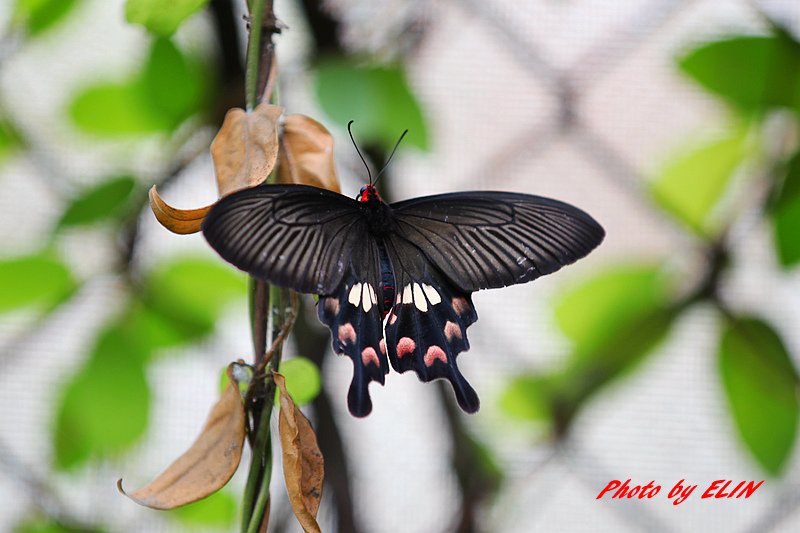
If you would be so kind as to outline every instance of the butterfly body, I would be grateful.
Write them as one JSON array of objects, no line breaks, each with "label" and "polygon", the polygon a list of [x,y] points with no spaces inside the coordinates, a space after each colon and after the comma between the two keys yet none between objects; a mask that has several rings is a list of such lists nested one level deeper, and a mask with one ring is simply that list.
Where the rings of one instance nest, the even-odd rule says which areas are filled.
[{"label": "butterfly body", "polygon": [[523,283],[554,271],[586,255],[601,242],[605,232],[588,214],[563,202],[525,194],[498,192],[470,192],[435,195],[387,205],[373,185],[364,186],[355,199],[312,187],[296,185],[264,185],[229,195],[216,204],[204,221],[203,232],[212,247],[226,260],[252,275],[297,291],[319,294],[318,317],[331,330],[333,350],[352,359],[355,371],[348,395],[348,407],[355,416],[366,416],[372,409],[368,386],[373,380],[383,384],[390,365],[398,372],[413,370],[423,382],[443,377],[451,382],[459,404],[467,413],[479,410],[478,396],[458,370],[456,356],[470,347],[465,330],[478,319],[470,294],[476,290]]}]

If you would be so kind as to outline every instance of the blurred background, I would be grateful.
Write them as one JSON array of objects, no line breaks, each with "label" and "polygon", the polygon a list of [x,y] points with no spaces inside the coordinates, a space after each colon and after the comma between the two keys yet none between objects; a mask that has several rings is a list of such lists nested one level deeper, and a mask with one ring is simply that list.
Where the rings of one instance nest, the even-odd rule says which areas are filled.
[{"label": "blurred background", "polygon": [[[372,391],[374,413],[359,421],[345,409],[352,364],[330,353],[328,332],[317,322],[311,298],[285,352],[287,379],[303,383],[299,396],[318,433],[328,472],[320,519],[324,531],[361,532],[694,531],[789,532],[800,527],[800,466],[796,453],[800,294],[800,6],[794,1],[629,0],[625,1],[390,0],[278,0],[274,6],[284,32],[276,37],[281,105],[321,121],[337,138],[337,166],[344,194],[354,195],[366,177],[343,127],[349,119],[370,160],[378,167],[403,129],[411,130],[381,184],[385,197],[395,200],[447,191],[496,188],[550,196],[581,206],[605,226],[608,238],[588,259],[530,284],[474,294],[480,320],[468,330],[472,348],[458,362],[483,401],[480,413],[467,417],[454,408],[451,390],[394,373]],[[0,367],[0,530],[19,532],[237,531],[244,469],[217,495],[182,509],[162,513],[140,507],[116,492],[117,477],[133,488],[145,484],[191,444],[220,391],[221,374],[228,362],[250,354],[245,277],[217,258],[199,235],[175,236],[155,223],[145,192],[154,183],[170,204],[190,209],[214,202],[216,190],[208,146],[228,108],[243,105],[244,0],[176,0],[166,3],[129,0],[13,0],[0,3]],[[653,500],[595,500],[610,479],[663,485]],[[700,493],[716,479],[766,481],[750,499],[701,500]],[[274,476],[271,531],[299,531],[289,508],[281,475]],[[675,507],[665,493],[680,479],[700,487],[687,501]]]}]

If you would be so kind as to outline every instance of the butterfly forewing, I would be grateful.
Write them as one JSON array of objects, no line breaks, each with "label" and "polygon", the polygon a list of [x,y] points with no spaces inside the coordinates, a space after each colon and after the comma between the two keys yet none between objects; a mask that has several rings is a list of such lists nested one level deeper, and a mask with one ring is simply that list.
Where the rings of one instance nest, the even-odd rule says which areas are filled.
[{"label": "butterfly forewing", "polygon": [[294,185],[270,185],[243,190],[222,199],[214,206],[203,222],[203,232],[210,245],[227,261],[256,277],[306,293],[329,294],[339,287],[353,254],[367,240],[367,226],[356,201],[335,193],[313,187]]},{"label": "butterfly forewing", "polygon": [[392,204],[397,234],[411,243],[445,274],[458,288],[466,292],[527,282],[554,271],[585,256],[602,241],[604,234],[602,227],[587,214],[574,206],[554,200],[530,195],[500,192],[465,192],[419,198]]}]

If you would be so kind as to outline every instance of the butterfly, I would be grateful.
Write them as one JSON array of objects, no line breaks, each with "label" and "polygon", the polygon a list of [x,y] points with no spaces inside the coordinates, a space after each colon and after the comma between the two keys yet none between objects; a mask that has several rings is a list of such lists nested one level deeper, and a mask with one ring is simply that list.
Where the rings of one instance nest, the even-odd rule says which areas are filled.
[{"label": "butterfly", "polygon": [[354,371],[348,394],[348,407],[353,416],[364,417],[373,410],[368,387],[373,380],[382,384],[390,366],[400,373],[412,370],[425,382],[444,377],[451,383],[459,406],[469,414],[479,410],[479,397],[458,369],[456,355],[469,349],[466,331],[478,318],[471,296],[474,291],[523,283],[551,273],[587,255],[604,239],[604,230],[589,214],[564,202],[538,196],[507,192],[460,192],[415,198],[390,204],[385,203],[372,182],[362,188],[355,199],[334,192],[305,185],[262,185],[225,196],[208,213],[201,228],[205,237],[222,258],[255,277],[303,293],[318,294],[318,318],[331,330],[333,350],[352,359]]}]

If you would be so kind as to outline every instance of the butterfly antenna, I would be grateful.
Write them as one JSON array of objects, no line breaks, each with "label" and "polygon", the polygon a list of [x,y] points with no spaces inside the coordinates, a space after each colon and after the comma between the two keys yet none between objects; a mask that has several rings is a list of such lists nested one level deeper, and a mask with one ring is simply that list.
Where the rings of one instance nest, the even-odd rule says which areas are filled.
[{"label": "butterfly antenna", "polygon": [[351,119],[348,123],[347,128],[352,142],[366,169],[369,177],[369,181],[372,186],[373,182],[370,169],[365,159],[360,151],[358,146],[355,140],[351,130],[351,125],[355,122]]},{"label": "butterfly antenna", "polygon": [[377,184],[378,180],[384,171],[388,166],[392,159],[401,142],[409,130],[407,128],[401,135],[394,147],[389,157],[383,167],[376,176],[374,184]]}]

